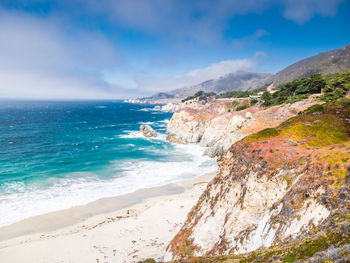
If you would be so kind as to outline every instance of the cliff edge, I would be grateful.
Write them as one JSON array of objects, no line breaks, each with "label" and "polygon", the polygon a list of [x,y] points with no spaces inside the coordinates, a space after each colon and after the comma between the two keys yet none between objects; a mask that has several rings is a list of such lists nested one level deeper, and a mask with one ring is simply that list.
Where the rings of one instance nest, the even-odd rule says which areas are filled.
[{"label": "cliff edge", "polygon": [[[180,110],[174,113],[167,127],[167,140],[179,143],[200,143],[201,146],[208,147],[205,153],[212,157],[217,156],[224,152],[234,143],[249,135],[264,129],[275,127],[284,121],[292,117],[296,116],[298,112],[302,111],[319,102],[315,97],[312,96],[308,99],[290,104],[279,105],[265,109],[258,104],[250,106],[250,102],[249,98],[233,99],[214,99],[203,104],[197,100],[191,100],[180,104]],[[247,109],[237,111],[236,109],[243,106]]]},{"label": "cliff edge", "polygon": [[191,210],[185,223],[169,245],[165,257],[165,261],[176,260],[181,262],[190,258],[192,262],[203,262],[199,257],[205,257],[204,262],[254,262],[291,262],[308,259],[315,257],[349,259],[350,225],[350,99],[343,99],[334,104],[315,105],[282,123],[278,127],[265,129],[249,136],[234,144],[222,155],[218,157],[219,168],[216,177],[210,182],[197,203]]}]

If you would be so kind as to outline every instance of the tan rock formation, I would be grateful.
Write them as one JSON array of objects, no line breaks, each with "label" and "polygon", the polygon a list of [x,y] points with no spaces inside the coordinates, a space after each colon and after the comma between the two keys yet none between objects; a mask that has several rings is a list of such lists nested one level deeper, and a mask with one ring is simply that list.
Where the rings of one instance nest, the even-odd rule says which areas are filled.
[{"label": "tan rock formation", "polygon": [[180,143],[199,143],[204,147],[209,147],[205,153],[210,156],[217,156],[227,149],[234,143],[248,135],[259,131],[266,128],[275,127],[287,119],[296,116],[298,112],[302,111],[319,101],[312,97],[309,99],[290,104],[276,106],[266,109],[261,108],[258,106],[254,106],[242,111],[234,111],[235,105],[244,104],[249,103],[249,99],[217,99],[209,102],[204,105],[195,100],[188,101],[180,105],[180,110],[174,113],[168,125],[167,132],[167,140]]},{"label": "tan rock formation", "polygon": [[[168,247],[165,260],[181,259],[197,256],[207,256],[244,253],[277,244],[289,238],[318,238],[316,228],[324,235],[337,227],[341,234],[339,240],[346,240],[346,230],[342,229],[350,219],[347,218],[350,211],[350,163],[350,125],[349,110],[340,106],[328,106],[318,112],[317,107],[295,118],[291,119],[274,129],[267,129],[247,137],[231,146],[218,160],[219,168],[216,177],[208,184],[207,188],[190,212],[184,225]],[[290,108],[284,108],[272,109],[278,122],[279,114],[290,113]],[[334,225],[339,219],[342,225]],[[287,143],[293,139],[293,144]]]}]

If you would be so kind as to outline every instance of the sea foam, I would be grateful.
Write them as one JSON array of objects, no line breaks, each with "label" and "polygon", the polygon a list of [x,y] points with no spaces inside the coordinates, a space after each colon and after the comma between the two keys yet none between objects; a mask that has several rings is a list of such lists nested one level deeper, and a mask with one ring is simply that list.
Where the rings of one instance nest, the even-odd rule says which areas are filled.
[{"label": "sea foam", "polygon": [[[59,179],[50,187],[42,189],[34,186],[26,186],[22,183],[15,183],[7,185],[7,194],[0,197],[0,215],[8,215],[5,217],[0,217],[0,226],[11,224],[25,218],[68,208],[79,205],[83,205],[102,198],[116,196],[134,192],[139,189],[161,186],[198,175],[215,171],[217,167],[215,160],[202,155],[203,149],[197,145],[186,145],[172,144],[172,149],[169,153],[170,156],[164,161],[143,160],[133,159],[123,161],[119,160],[112,161],[112,165],[114,170],[114,175],[104,180],[92,173],[81,172],[68,174],[63,178]],[[130,131],[121,138],[144,138],[136,131]],[[160,134],[158,137],[150,140],[165,142],[165,134]],[[156,151],[163,151],[159,149]]]}]

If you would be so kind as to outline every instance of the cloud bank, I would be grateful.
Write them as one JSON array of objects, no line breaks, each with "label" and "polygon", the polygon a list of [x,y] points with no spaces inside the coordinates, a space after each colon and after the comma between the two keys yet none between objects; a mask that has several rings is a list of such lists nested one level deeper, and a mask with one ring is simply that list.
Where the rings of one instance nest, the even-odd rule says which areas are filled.
[{"label": "cloud bank", "polygon": [[[331,17],[335,15],[339,7],[345,0],[219,0],[215,1],[207,0],[99,0],[59,0],[54,1],[32,0],[3,0],[0,4],[0,98],[73,99],[121,98],[133,95],[148,95],[154,92],[189,86],[239,70],[252,70],[258,61],[254,58],[221,61],[200,69],[196,69],[186,73],[162,77],[156,76],[157,68],[167,67],[174,72],[176,55],[171,56],[169,60],[154,53],[144,57],[143,68],[132,68],[117,48],[122,38],[134,38],[134,44],[140,39],[149,37],[160,45],[167,46],[167,53],[175,50],[169,46],[191,46],[192,50],[203,47],[219,47],[224,45],[224,34],[228,27],[231,19],[237,16],[249,14],[260,14],[272,8],[278,10],[283,17],[302,25],[315,16]],[[229,45],[238,50],[258,42],[269,33],[263,29],[259,29],[251,34],[239,39],[228,39]],[[123,73],[123,68],[129,74],[119,77],[107,76],[106,72],[116,72]],[[136,49],[143,51],[141,44],[137,44]],[[132,36],[125,37],[128,33]]]},{"label": "cloud bank", "polygon": [[174,89],[186,87],[198,84],[207,80],[214,79],[218,78],[227,74],[239,71],[244,71],[249,70],[255,67],[258,62],[258,57],[262,54],[258,54],[252,58],[248,59],[244,59],[228,60],[215,63],[207,67],[190,71],[184,74],[160,78],[158,77],[140,76],[135,79],[139,86],[142,86],[145,91],[159,92],[164,91],[169,91]]},{"label": "cloud bank", "polygon": [[329,17],[334,16],[337,12],[338,8],[340,4],[346,2],[343,0],[285,0],[284,3],[285,8],[283,13],[286,18],[296,22],[299,24],[303,24],[313,17],[315,15],[319,15]]},{"label": "cloud bank", "polygon": [[46,18],[37,18],[21,13],[0,11],[0,97],[11,98],[50,98],[54,99],[77,98],[92,98],[108,96],[116,90],[103,80],[101,69],[115,66],[118,60],[118,56],[113,47],[106,38],[97,33],[80,31],[67,32],[60,27],[54,19]]}]

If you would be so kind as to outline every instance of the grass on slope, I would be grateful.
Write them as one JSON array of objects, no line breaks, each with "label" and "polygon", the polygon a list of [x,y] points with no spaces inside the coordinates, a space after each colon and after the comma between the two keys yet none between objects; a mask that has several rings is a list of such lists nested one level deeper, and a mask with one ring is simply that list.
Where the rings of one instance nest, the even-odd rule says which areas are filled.
[{"label": "grass on slope", "polygon": [[349,121],[350,117],[350,99],[343,98],[335,103],[322,105],[315,105],[300,113],[299,116],[289,119],[276,128],[269,128],[249,136],[244,139],[245,143],[249,143],[274,137],[285,137],[309,147],[320,147],[345,142],[350,140],[350,125]]}]

